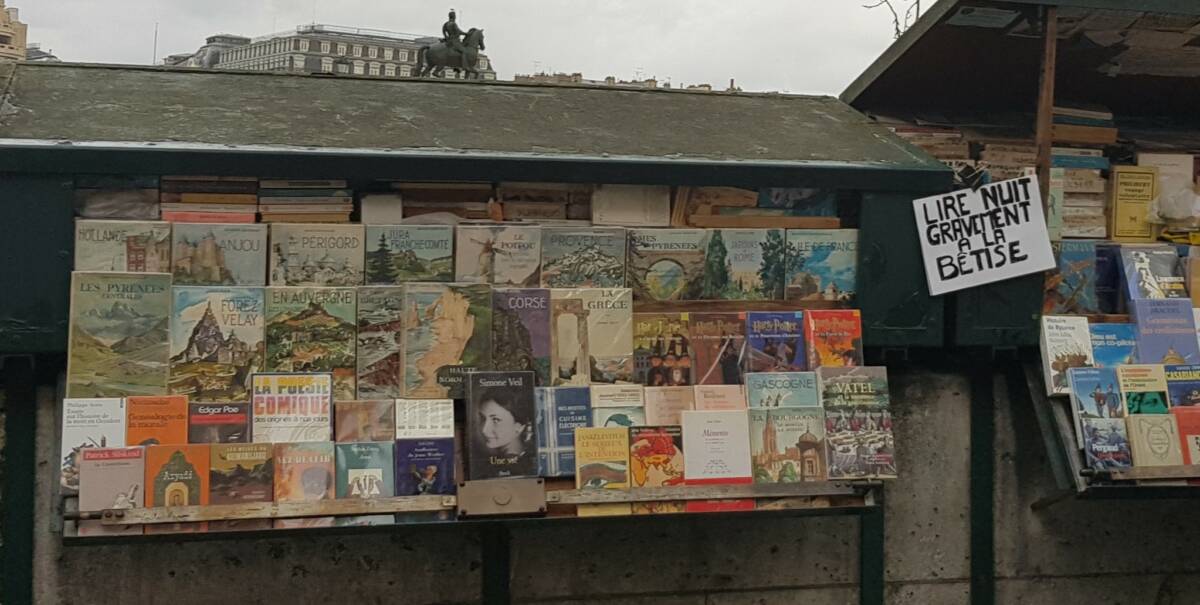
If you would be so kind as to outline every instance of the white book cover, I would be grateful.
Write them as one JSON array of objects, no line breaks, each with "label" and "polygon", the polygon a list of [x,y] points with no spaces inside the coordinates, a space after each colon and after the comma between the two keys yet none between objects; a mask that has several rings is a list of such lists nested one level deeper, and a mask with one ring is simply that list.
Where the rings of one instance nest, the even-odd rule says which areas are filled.
[{"label": "white book cover", "polygon": [[449,399],[396,399],[395,414],[396,439],[427,438],[454,438],[454,401]]},{"label": "white book cover", "polygon": [[125,427],[126,423],[125,402],[124,398],[68,398],[63,400],[63,411],[61,427],[61,443],[60,474],[61,492],[66,495],[78,493],[79,485],[79,454],[82,449],[103,447],[116,448],[125,446]]},{"label": "white book cover", "polygon": [[615,185],[599,185],[592,195],[592,222],[596,225],[608,225],[642,227],[670,226],[671,208],[670,187],[663,186]]},{"label": "white book cover", "polygon": [[77,219],[75,233],[75,271],[160,272],[170,272],[171,260],[171,224],[167,222]]},{"label": "white book cover", "polygon": [[276,286],[355,286],[364,284],[365,234],[363,225],[343,224],[308,224],[272,223],[269,230],[270,250],[269,285]]},{"label": "white book cover", "polygon": [[1048,315],[1042,317],[1040,344],[1047,395],[1069,395],[1069,388],[1067,370],[1073,367],[1094,367],[1094,360],[1087,318],[1080,316],[1058,316]]},{"label": "white book cover", "polygon": [[692,386],[677,386],[675,387],[647,387],[644,394],[647,425],[653,426],[676,425],[681,425],[681,413],[695,409],[694,392]]},{"label": "white book cover", "polygon": [[[81,454],[80,467],[79,511],[93,511],[108,509],[122,509],[143,508],[145,498],[145,449],[141,447],[88,448]],[[80,520],[77,525],[77,535],[82,536],[113,535],[138,535],[143,533],[143,525],[106,526],[99,520]]]},{"label": "white book cover", "polygon": [[684,460],[684,477],[689,485],[711,483],[717,484],[751,482],[752,478],[748,411],[744,410],[725,410],[721,411],[682,411],[682,424]]},{"label": "white book cover", "polygon": [[541,238],[540,226],[479,225],[460,225],[456,230],[455,253],[455,282],[480,283],[525,287],[536,287],[540,284]]},{"label": "white book cover", "polygon": [[393,225],[400,224],[403,219],[402,196],[398,193],[378,193],[374,194],[364,194],[361,198],[361,223],[365,225]]},{"label": "white book cover", "polygon": [[644,386],[634,384],[595,384],[590,387],[591,393],[591,403],[593,408],[616,407],[644,407]]}]

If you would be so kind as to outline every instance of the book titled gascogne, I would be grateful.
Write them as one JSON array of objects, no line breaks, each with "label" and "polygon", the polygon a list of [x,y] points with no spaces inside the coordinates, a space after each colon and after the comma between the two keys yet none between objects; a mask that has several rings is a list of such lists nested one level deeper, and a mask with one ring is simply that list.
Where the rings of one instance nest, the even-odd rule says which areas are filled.
[{"label": "book titled gascogne", "polygon": [[331,376],[323,373],[302,374],[265,373],[252,376],[253,393],[252,406],[252,441],[258,443],[272,442],[276,443],[326,441],[332,439],[332,427],[331,416],[333,387]]},{"label": "book titled gascogne", "polygon": [[364,250],[364,233],[362,225],[292,224],[275,223],[270,225],[270,238],[271,242],[269,284],[273,286],[356,286],[363,284]]},{"label": "book titled gascogne", "polygon": [[98,273],[74,272],[72,276],[70,331],[66,396],[75,398],[165,394],[167,389],[169,346],[169,319],[171,303],[171,276],[163,273]]},{"label": "book titled gascogne", "polygon": [[398,284],[411,281],[424,281],[447,282],[453,280],[453,251],[454,227],[446,225],[366,225],[366,283],[371,284]]},{"label": "book titled gascogne", "polygon": [[405,287],[404,327],[405,397],[417,399],[463,398],[466,373],[491,366],[492,304],[492,289],[487,284],[410,284]]},{"label": "book titled gascogne", "polygon": [[175,285],[250,286],[264,286],[266,281],[267,251],[267,224],[247,224],[173,223],[172,228],[172,271]]},{"label": "book titled gascogne", "polygon": [[335,383],[335,398],[339,400],[351,400],[355,398],[356,360],[356,291],[351,288],[268,288],[266,304],[266,370],[270,372],[331,372]]},{"label": "book titled gascogne", "polygon": [[171,394],[187,394],[192,402],[232,402],[248,400],[247,383],[250,375],[263,369],[265,353],[264,332],[264,301],[262,288],[220,287],[174,287],[173,292],[174,301],[170,326],[171,353],[169,387]]},{"label": "book titled gascogne", "polygon": [[361,399],[388,398],[392,399],[401,397],[403,388],[403,288],[399,286],[358,287],[357,298],[357,374],[356,379],[357,397]]},{"label": "book titled gascogne", "polygon": [[505,477],[525,477],[536,476],[538,471],[536,412],[533,374],[529,372],[474,372],[467,375],[468,478],[472,480]]}]

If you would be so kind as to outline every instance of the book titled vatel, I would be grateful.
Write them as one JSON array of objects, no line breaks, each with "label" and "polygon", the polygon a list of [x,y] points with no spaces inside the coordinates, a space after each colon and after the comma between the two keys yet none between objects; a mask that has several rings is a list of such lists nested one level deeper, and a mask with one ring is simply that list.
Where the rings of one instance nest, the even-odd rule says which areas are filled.
[{"label": "book titled vatel", "polygon": [[[685,485],[693,486],[735,484],[749,484],[753,482],[751,459],[748,413],[741,410],[725,411],[686,411],[682,413],[682,435],[684,456],[684,475]],[[754,499],[732,499],[728,500],[701,500],[689,501],[686,506],[687,512],[707,512],[755,509]]]},{"label": "book titled vatel", "polygon": [[538,471],[536,411],[534,391],[534,377],[532,372],[473,372],[468,374],[466,394],[468,480],[508,477],[534,477]]},{"label": "book titled vatel", "polygon": [[1178,299],[1158,299],[1134,300],[1132,304],[1134,317],[1137,323],[1137,335],[1136,356],[1140,364],[1158,364],[1179,365],[1200,363],[1200,345],[1197,340],[1193,314],[1190,300],[1185,298]]}]

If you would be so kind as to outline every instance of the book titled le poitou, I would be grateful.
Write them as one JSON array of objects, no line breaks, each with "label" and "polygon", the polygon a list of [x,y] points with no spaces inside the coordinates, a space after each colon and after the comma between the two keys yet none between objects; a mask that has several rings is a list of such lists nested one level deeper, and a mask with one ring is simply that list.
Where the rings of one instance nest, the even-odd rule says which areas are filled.
[{"label": "book titled le poitou", "polygon": [[541,254],[541,286],[547,288],[569,288],[578,287],[601,288],[620,288],[625,286],[626,258],[626,239],[625,230],[621,228],[544,227],[542,231]]},{"label": "book titled le poitou", "polygon": [[449,399],[420,400],[406,399],[398,399],[395,403],[395,439],[426,438],[453,438],[455,425],[454,418],[454,401]]},{"label": "book titled le poitou", "polygon": [[463,398],[465,378],[469,372],[491,367],[492,291],[488,284],[410,284],[405,286],[404,339],[405,386],[404,397],[417,399]]},{"label": "book titled le poitou", "polygon": [[455,281],[467,283],[478,283],[520,287],[536,287],[540,284],[541,230],[536,226],[484,225],[461,225],[456,228],[455,253]]},{"label": "book titled le poitou", "polygon": [[1119,386],[1128,414],[1165,414],[1169,413],[1168,394],[1168,387],[1163,365],[1151,364],[1118,366],[1117,371]]},{"label": "book titled le poitou", "polygon": [[170,272],[171,254],[171,223],[156,221],[134,221],[80,219],[76,220],[74,271],[132,272]]},{"label": "book titled le poitou", "polygon": [[1067,370],[1073,367],[1093,367],[1094,363],[1087,318],[1079,316],[1064,316],[1042,315],[1040,345],[1047,396],[1070,394],[1067,379]]},{"label": "book titled le poitou", "polygon": [[[753,482],[751,460],[748,413],[741,410],[723,411],[686,411],[682,413],[682,431],[685,485],[694,486],[732,484],[748,484]],[[755,505],[754,499],[733,499],[729,500],[696,500],[687,502],[686,508],[687,512],[705,512],[739,510],[752,510]]]},{"label": "book titled le poitou", "polygon": [[[335,443],[328,441],[298,443],[277,443],[273,445],[274,483],[274,501],[279,502],[297,502],[331,500],[335,498]],[[278,528],[329,527],[334,525],[334,517],[314,517],[310,518],[274,519],[273,527]]]},{"label": "book titled le poitou", "polygon": [[690,342],[694,355],[693,368],[694,384],[699,385],[742,385],[746,359],[746,313],[691,313],[689,327]]},{"label": "book titled le poitou", "polygon": [[282,288],[267,288],[266,313],[266,371],[289,373],[314,372],[327,372],[332,374],[335,386],[334,397],[339,400],[354,400],[356,391],[356,291],[351,288]]},{"label": "book titled le poitou", "polygon": [[357,370],[356,381],[357,397],[361,399],[394,398],[401,396],[403,389],[403,313],[404,307],[403,288],[399,286],[373,286],[357,288],[357,345],[356,350]]},{"label": "book titled le poitou", "polygon": [[1137,335],[1136,356],[1139,363],[1178,365],[1200,363],[1200,345],[1197,341],[1195,324],[1190,299],[1148,299],[1132,301],[1133,315],[1137,325]]},{"label": "book titled le poitou", "polygon": [[175,285],[218,286],[265,286],[267,275],[267,224],[255,224],[173,223],[172,228],[172,272]]},{"label": "book titled le poitou", "polygon": [[591,424],[591,405],[588,387],[535,388],[535,402],[537,407],[539,475],[545,477],[571,476],[575,467],[575,453],[574,432],[576,428],[587,427]]},{"label": "book titled le poitou", "polygon": [[703,229],[630,229],[627,234],[627,262],[626,285],[632,289],[634,300],[640,302],[680,300],[700,300],[704,285],[706,244],[708,240],[707,231]]},{"label": "book titled le poitou", "polygon": [[750,312],[746,314],[746,372],[790,372],[807,370],[809,366],[804,330],[804,311],[792,312]]},{"label": "book titled le poitou", "polygon": [[[575,433],[576,462],[575,479],[576,489],[629,489],[629,429],[625,426],[604,428],[577,428]],[[580,504],[577,508],[577,515],[581,517],[631,514],[630,503],[609,503],[605,504]]]},{"label": "book titled le poitou", "polygon": [[[629,428],[629,448],[630,486],[634,488],[675,487],[684,485],[684,455],[681,425],[635,427]],[[686,511],[686,505],[684,501],[632,502],[632,514],[643,514],[681,513]]]},{"label": "book titled le poitou", "polygon": [[355,286],[364,284],[365,235],[363,225],[348,225],[271,223],[270,227],[269,286],[316,286],[320,287]]},{"label": "book titled le poitou", "polygon": [[188,443],[248,443],[250,439],[250,403],[246,402],[188,403]]},{"label": "book titled le poitou", "polygon": [[1164,466],[1177,466],[1183,464],[1183,455],[1176,416],[1171,414],[1147,414],[1131,413],[1127,418],[1128,431],[1134,466],[1141,467]]},{"label": "book titled le poitou", "polygon": [[133,396],[126,398],[126,408],[125,445],[130,446],[167,445],[188,444],[188,397],[180,395],[171,396]]},{"label": "book titled le poitou", "polygon": [[235,402],[248,400],[249,375],[264,369],[266,346],[264,340],[264,293],[262,288],[188,286],[173,288],[173,305],[170,324],[170,366],[169,391],[175,394],[186,394],[192,402]]},{"label": "book titled le poitou", "polygon": [[252,406],[252,441],[258,443],[275,443],[329,441],[332,437],[332,420],[331,416],[333,386],[331,374],[325,373],[288,374],[284,373],[263,373],[252,376],[253,393]]},{"label": "book titled le poitou", "polygon": [[[145,450],[140,447],[92,447],[79,451],[79,468],[81,472],[78,487],[80,510],[90,511],[140,508],[144,506],[145,492]],[[136,535],[144,533],[141,525],[104,525],[98,520],[82,520],[77,522],[77,535],[82,536],[111,535]]]},{"label": "book titled le poitou", "polygon": [[473,372],[467,375],[466,403],[468,442],[468,478],[472,480],[507,477],[535,477],[538,471],[536,411],[533,372]]},{"label": "book titled le poitou", "polygon": [[[206,444],[186,445],[150,445],[145,448],[145,507],[159,507],[195,506],[209,504],[209,480],[210,446]],[[145,534],[202,532],[207,530],[207,521],[150,525],[145,528]]]},{"label": "book titled le poitou", "polygon": [[[213,505],[270,502],[274,499],[274,478],[273,445],[268,443],[226,443],[210,445],[209,480],[209,504]],[[271,519],[247,519],[245,520],[213,521],[209,523],[209,531],[240,531],[272,528]]]},{"label": "book titled le poitou", "polygon": [[790,300],[833,301],[851,304],[854,300],[857,289],[858,242],[859,236],[857,229],[789,229],[786,233],[789,260],[787,274],[786,296]]},{"label": "book titled le poitou", "polygon": [[400,439],[395,442],[395,496],[455,494],[457,485],[455,472],[454,443],[453,438],[431,438],[427,439]]},{"label": "book titled le poitou", "polygon": [[1135,354],[1137,337],[1137,325],[1132,323],[1089,323],[1089,330],[1093,352],[1095,367],[1114,368],[1119,365],[1137,363]]},{"label": "book titled le poitou", "polygon": [[710,229],[707,234],[701,298],[707,300],[778,300],[784,297],[784,280],[787,269],[787,252],[783,229]]},{"label": "book titled le poitou", "polygon": [[690,315],[686,313],[634,313],[633,320],[634,381],[645,386],[684,386],[693,384],[693,352],[690,339]]},{"label": "book titled le poitou", "polygon": [[694,385],[694,406],[696,410],[724,410],[747,409],[746,387],[737,383],[736,385]]},{"label": "book titled le poitou", "polygon": [[820,391],[816,374],[812,372],[764,372],[746,374],[746,398],[749,408],[814,407],[821,407]]},{"label": "book titled le poitou", "polygon": [[823,367],[817,369],[818,384],[821,392],[821,404],[826,405],[867,405],[888,406],[890,399],[886,367],[878,366],[861,366],[859,367]]},{"label": "book titled le poitou", "polygon": [[[341,443],[336,444],[336,498],[341,499],[371,499],[391,497],[395,495],[395,485],[394,472],[395,468],[394,445],[392,441],[382,442]],[[334,525],[369,525],[390,524],[395,518],[391,515],[362,515],[351,517],[338,517]]]},{"label": "book titled le poitou", "polygon": [[394,400],[386,399],[384,400],[364,400],[335,402],[334,407],[334,427],[335,441],[340,443],[353,442],[374,442],[391,441],[395,439],[396,428],[395,424],[396,416]]},{"label": "book titled le poitou", "polygon": [[536,386],[549,386],[551,378],[551,291],[547,289],[531,288],[497,288],[492,291],[493,298],[492,319],[492,368],[501,371],[534,371]]},{"label": "book titled le poitou", "polygon": [[863,356],[861,312],[856,309],[840,309],[838,310],[809,310],[804,313],[804,335],[807,351],[808,369],[813,370],[820,367],[862,366]]},{"label": "book titled le poitou", "polygon": [[1178,253],[1172,245],[1147,244],[1149,245],[1122,245],[1120,251],[1122,271],[1127,287],[1126,293],[1130,301],[1153,299],[1188,298],[1185,282]]},{"label": "book titled le poitou", "polygon": [[411,281],[432,282],[448,282],[454,279],[454,227],[447,225],[365,225],[366,260],[365,265],[366,283],[379,285],[398,284]]},{"label": "book titled le poitou", "polygon": [[695,409],[694,392],[692,387],[682,386],[680,387],[648,387],[644,390],[646,421],[647,425],[681,425],[681,412]]},{"label": "book titled le poitou", "polygon": [[1164,373],[1166,378],[1169,398],[1169,404],[1171,408],[1191,408],[1200,409],[1200,364],[1191,364],[1189,365],[1170,365],[1164,366]]},{"label": "book titled le poitou", "polygon": [[169,363],[169,320],[171,304],[171,276],[165,273],[119,273],[73,272],[71,282],[70,323],[66,396],[74,398],[113,397],[166,394]]},{"label": "book titled le poitou", "polygon": [[791,483],[803,481],[821,481],[826,479],[825,417],[822,408],[757,408],[749,410],[750,435],[750,446],[754,483]]},{"label": "book titled le poitou", "polygon": [[891,411],[889,407],[874,405],[834,405],[824,407],[826,421],[827,473],[829,480],[853,479],[893,479],[897,477],[897,469]]},{"label": "book titled le poitou", "polygon": [[79,487],[79,461],[82,450],[92,448],[119,448],[125,445],[126,416],[125,401],[121,398],[68,399],[63,399],[63,416],[61,428],[60,493],[64,495],[76,494]]}]

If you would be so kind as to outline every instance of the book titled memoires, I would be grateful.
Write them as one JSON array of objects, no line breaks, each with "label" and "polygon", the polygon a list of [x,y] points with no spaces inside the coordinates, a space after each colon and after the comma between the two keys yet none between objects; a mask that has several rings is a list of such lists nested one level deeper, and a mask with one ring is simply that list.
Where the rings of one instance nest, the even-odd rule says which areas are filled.
[{"label": "book titled memoires", "polygon": [[821,407],[820,392],[816,374],[812,372],[763,372],[746,374],[746,398],[749,408],[812,407]]},{"label": "book titled memoires", "polygon": [[404,334],[405,397],[419,399],[463,398],[465,378],[469,372],[490,367],[492,350],[492,289],[488,284],[407,284],[405,288]]},{"label": "book titled memoires", "polygon": [[337,474],[336,497],[362,499],[392,497],[395,491],[394,472],[394,443],[390,441],[382,442],[336,443],[336,470]]},{"label": "book titled memoires", "polygon": [[331,374],[325,373],[288,374],[284,373],[263,373],[252,375],[252,441],[281,443],[296,442],[329,441],[333,437],[331,416],[333,387]]},{"label": "book titled memoires", "polygon": [[495,288],[492,292],[493,299],[492,314],[492,369],[503,371],[534,371],[536,386],[548,386],[550,382],[551,356],[551,290],[538,288]]},{"label": "book titled memoires", "polygon": [[804,333],[804,311],[792,312],[750,312],[746,314],[747,366],[747,372],[789,372],[806,370],[809,364]]},{"label": "book titled memoires", "polygon": [[1041,321],[1041,331],[1040,344],[1046,392],[1049,396],[1070,394],[1067,379],[1067,370],[1073,367],[1093,367],[1094,363],[1087,318],[1079,316],[1063,316],[1043,315]]},{"label": "book titled memoires", "polygon": [[69,320],[69,339],[66,396],[75,398],[132,396],[166,394],[169,363],[169,320],[171,304],[171,275],[164,273],[103,273],[73,272],[71,278],[71,296]]},{"label": "book titled memoires", "polygon": [[266,372],[327,372],[332,374],[335,386],[334,397],[339,400],[351,400],[356,398],[356,291],[352,288],[267,288],[266,311]]},{"label": "book titled memoires", "polygon": [[384,400],[363,400],[335,402],[334,407],[334,433],[336,442],[344,442],[393,441],[396,431],[395,421],[396,417],[394,400],[386,399]]},{"label": "book titled memoires", "polygon": [[188,400],[186,396],[174,395],[170,396],[132,396],[125,399],[126,408],[125,445],[132,446],[138,445],[181,444],[188,444]]},{"label": "book titled memoires", "polygon": [[125,446],[125,429],[126,425],[125,402],[122,398],[67,399],[63,400],[63,416],[61,430],[60,493],[64,495],[76,494],[79,487],[79,461],[82,450],[92,448],[119,448]]},{"label": "book titled memoires", "polygon": [[[209,482],[210,446],[206,444],[187,445],[151,445],[146,447],[145,477],[146,507],[167,507],[209,505]],[[207,522],[157,524],[146,527],[145,533],[181,533],[206,531]]]},{"label": "book titled memoires", "polygon": [[432,282],[452,282],[454,275],[454,227],[449,225],[365,225],[366,260],[365,269],[367,284],[398,284],[411,281]]},{"label": "book titled memoires", "polygon": [[823,481],[826,477],[825,417],[822,408],[754,408],[749,411],[750,435],[750,448],[752,459],[753,478],[755,483],[792,483],[802,481]]},{"label": "book titled memoires", "polygon": [[746,359],[746,313],[691,313],[690,318],[689,335],[694,356],[693,363],[693,376],[695,385],[742,385]]},{"label": "book titled memoires", "polygon": [[[634,488],[675,487],[684,485],[684,455],[681,425],[665,426],[646,426],[629,428],[629,464],[630,486]],[[631,509],[634,514],[678,513],[686,510],[685,501],[634,502]]]},{"label": "book titled memoires", "polygon": [[536,226],[489,225],[461,225],[456,228],[455,255],[455,281],[469,283],[480,283],[521,287],[536,287],[540,284],[541,230]]},{"label": "book titled memoires", "polygon": [[403,288],[399,286],[373,286],[357,288],[357,347],[356,352],[357,368],[356,383],[357,397],[361,399],[396,398],[403,394]]},{"label": "book titled memoires", "polygon": [[[77,484],[80,510],[93,511],[109,509],[127,509],[144,507],[145,463],[144,447],[91,447],[79,451],[78,465],[81,475]],[[141,525],[120,525],[104,526],[100,520],[80,520],[77,525],[78,536],[115,535],[134,535],[144,533]]]},{"label": "book titled memoires", "polygon": [[363,225],[304,224],[272,223],[270,227],[269,286],[356,286],[364,283],[365,237]]},{"label": "book titled memoires", "polygon": [[453,438],[430,438],[426,439],[401,439],[395,441],[395,496],[455,494],[457,485],[455,471],[454,442]]},{"label": "book titled memoires", "polygon": [[626,285],[632,289],[635,301],[700,300],[704,286],[706,257],[707,231],[703,229],[630,229],[627,234],[628,251]]},{"label": "book titled memoires", "polygon": [[[686,485],[749,484],[753,481],[752,473],[748,413],[742,410],[723,411],[686,411],[682,413],[682,434],[684,457],[684,477]],[[731,500],[689,501],[686,506],[687,512],[705,512],[729,510],[753,510],[754,499]]]},{"label": "book titled memoires", "polygon": [[1114,368],[1119,365],[1137,363],[1135,352],[1137,339],[1137,325],[1132,323],[1089,323],[1089,330],[1093,352],[1094,364],[1097,367]]},{"label": "book titled memoires", "polygon": [[1130,301],[1145,299],[1155,299],[1188,298],[1185,282],[1178,253],[1173,246],[1164,244],[1151,244],[1147,245],[1122,245],[1120,251],[1122,272],[1127,286],[1126,293]]},{"label": "book titled memoires", "polygon": [[225,402],[223,403],[188,403],[188,443],[248,443],[250,439],[250,402]]},{"label": "book titled memoires", "polygon": [[804,315],[804,336],[807,349],[808,366],[810,370],[823,367],[861,366],[863,362],[861,312],[856,309],[840,309],[836,310],[807,310]]},{"label": "book titled memoires", "polygon": [[[580,428],[576,430],[576,456],[575,483],[577,489],[629,489],[629,429],[625,427],[609,427],[607,428]],[[578,517],[630,514],[632,506],[628,503],[610,503],[606,504],[582,504],[577,507]]]},{"label": "book titled memoires", "polygon": [[591,404],[588,387],[535,388],[535,402],[537,407],[538,475],[545,477],[555,477],[572,476],[575,466],[575,429],[591,425]]},{"label": "book titled memoires", "polygon": [[248,400],[247,376],[264,368],[265,357],[264,326],[264,293],[262,288],[185,286],[173,288],[173,305],[170,323],[170,366],[169,391],[175,394],[186,394],[192,402],[232,402]]},{"label": "book titled memoires", "polygon": [[625,230],[621,228],[544,227],[542,231],[541,252],[541,286],[548,288],[590,287],[595,288],[617,288],[625,286],[626,258],[626,239]]},{"label": "book titled memoires", "polygon": [[1137,324],[1137,336],[1136,356],[1139,363],[1178,365],[1200,363],[1200,352],[1190,298],[1176,299],[1158,299],[1136,300],[1132,302],[1133,314]]},{"label": "book titled memoires", "polygon": [[789,260],[787,274],[786,295],[789,300],[813,300],[836,301],[849,303],[853,301],[857,290],[858,242],[859,234],[857,229],[789,229],[786,233]]},{"label": "book titled memoires", "polygon": [[169,272],[171,260],[171,223],[156,221],[135,221],[80,219],[76,220],[74,271],[137,272]]},{"label": "book titled memoires", "polygon": [[[274,479],[274,501],[279,502],[297,502],[331,500],[335,498],[335,443],[327,441],[297,443],[275,443],[273,447]],[[317,518],[274,519],[274,528],[330,527],[334,525],[334,517],[315,517]]]},{"label": "book titled memoires", "polygon": [[473,372],[467,375],[466,402],[468,441],[467,456],[469,480],[506,477],[535,477],[538,471],[536,411],[534,391],[534,377],[532,372]]},{"label": "book titled memoires", "polygon": [[267,282],[267,224],[241,224],[179,223],[172,223],[172,272],[175,285],[240,286],[263,286]]},{"label": "book titled memoires", "polygon": [[[258,502],[271,502],[274,498],[274,476],[273,445],[268,443],[229,443],[210,445],[209,482],[209,504],[244,504]],[[213,521],[209,523],[209,531],[236,531],[254,529],[267,529],[271,527],[271,519],[247,519],[245,520]]]}]

